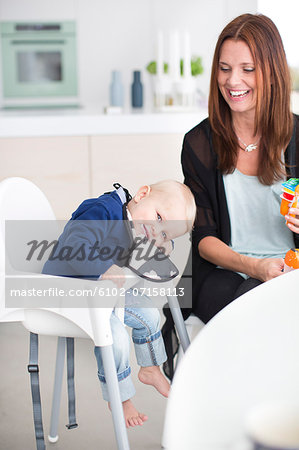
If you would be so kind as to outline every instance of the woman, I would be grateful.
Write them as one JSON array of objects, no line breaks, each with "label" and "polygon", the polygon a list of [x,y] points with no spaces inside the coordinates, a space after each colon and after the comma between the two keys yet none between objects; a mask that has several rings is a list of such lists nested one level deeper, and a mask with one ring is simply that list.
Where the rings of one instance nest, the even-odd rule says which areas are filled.
[{"label": "woman", "polygon": [[[186,183],[191,189],[195,197],[197,206],[197,216],[192,238],[193,249],[192,262],[193,283],[192,288],[192,312],[206,323],[220,310],[240,295],[263,282],[282,275],[283,257],[288,249],[299,245],[299,208],[294,211],[297,217],[288,219],[289,226],[280,214],[280,204],[281,182],[290,177],[299,177],[299,117],[290,112],[290,75],[281,38],[275,25],[268,17],[261,15],[244,14],[236,18],[226,26],[218,38],[212,66],[209,101],[209,117],[187,133],[184,139],[182,154],[182,166]],[[172,319],[166,310],[167,319],[163,331],[169,358],[168,377],[172,375],[171,359],[176,350],[170,347],[173,338]],[[182,311],[185,317],[190,313],[191,309]]]}]

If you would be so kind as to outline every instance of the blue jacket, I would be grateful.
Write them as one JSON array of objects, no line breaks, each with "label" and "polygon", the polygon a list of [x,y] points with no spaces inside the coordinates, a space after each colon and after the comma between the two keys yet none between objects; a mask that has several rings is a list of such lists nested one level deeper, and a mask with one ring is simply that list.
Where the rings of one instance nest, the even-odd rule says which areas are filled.
[{"label": "blue jacket", "polygon": [[108,269],[111,265],[116,264],[121,267],[126,263],[132,243],[132,236],[126,216],[125,206],[116,191],[104,194],[99,197],[85,200],[72,215],[57,243],[54,247],[48,260],[45,264],[43,269],[43,273],[53,275],[96,279]]}]

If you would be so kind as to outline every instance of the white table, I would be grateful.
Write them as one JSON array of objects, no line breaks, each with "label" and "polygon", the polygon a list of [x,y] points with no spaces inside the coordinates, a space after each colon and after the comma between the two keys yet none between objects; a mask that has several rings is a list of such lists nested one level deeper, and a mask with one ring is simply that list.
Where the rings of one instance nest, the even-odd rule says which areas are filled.
[{"label": "white table", "polygon": [[271,401],[296,402],[299,406],[299,269],[281,276],[266,283],[247,293],[229,305],[211,320],[198,335],[189,348],[175,375],[167,410],[164,434],[165,438],[164,444],[167,450],[186,449],[206,450],[235,449],[244,438],[244,421],[250,409],[259,403]]}]

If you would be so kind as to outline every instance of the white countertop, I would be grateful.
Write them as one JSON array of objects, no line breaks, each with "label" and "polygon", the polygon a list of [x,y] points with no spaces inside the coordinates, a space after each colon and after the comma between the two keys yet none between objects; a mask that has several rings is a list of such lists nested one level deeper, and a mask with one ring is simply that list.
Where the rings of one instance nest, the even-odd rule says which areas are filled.
[{"label": "white countertop", "polygon": [[200,109],[189,112],[170,112],[156,113],[150,112],[111,114],[104,114],[99,111],[93,111],[82,108],[76,109],[20,110],[4,110],[0,111],[0,137],[26,137],[49,136],[75,136],[98,135],[141,134],[155,134],[180,133],[184,134],[196,125],[208,115],[206,109]]}]

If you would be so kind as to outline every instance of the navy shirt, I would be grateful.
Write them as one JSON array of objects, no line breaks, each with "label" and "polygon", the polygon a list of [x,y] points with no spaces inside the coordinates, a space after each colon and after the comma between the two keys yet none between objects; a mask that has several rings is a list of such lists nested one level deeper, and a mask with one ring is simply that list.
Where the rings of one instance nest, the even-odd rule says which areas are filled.
[{"label": "navy shirt", "polygon": [[43,269],[43,273],[53,275],[96,279],[108,270],[111,265],[116,264],[122,267],[127,261],[132,243],[132,236],[129,223],[126,219],[126,208],[117,190],[113,192],[104,194],[99,197],[85,200],[72,215],[63,232],[60,237]]}]

